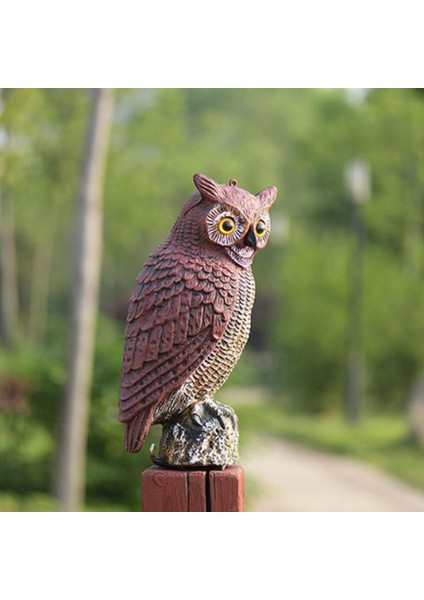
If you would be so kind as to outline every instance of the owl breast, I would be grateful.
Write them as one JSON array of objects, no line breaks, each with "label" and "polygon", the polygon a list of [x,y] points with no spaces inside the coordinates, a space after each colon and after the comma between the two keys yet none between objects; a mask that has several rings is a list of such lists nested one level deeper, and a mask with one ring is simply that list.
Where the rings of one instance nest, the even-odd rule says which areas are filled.
[{"label": "owl breast", "polygon": [[251,268],[238,270],[238,290],[232,315],[220,340],[212,351],[177,391],[173,392],[168,401],[157,407],[154,417],[154,422],[159,423],[170,414],[174,414],[207,397],[213,397],[226,381],[239,359],[249,337],[251,322],[251,316],[255,295],[255,283]]}]

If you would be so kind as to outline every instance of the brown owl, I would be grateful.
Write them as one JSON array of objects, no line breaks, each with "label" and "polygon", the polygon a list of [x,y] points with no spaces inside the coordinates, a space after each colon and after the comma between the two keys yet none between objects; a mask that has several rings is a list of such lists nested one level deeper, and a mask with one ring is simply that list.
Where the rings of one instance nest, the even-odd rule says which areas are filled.
[{"label": "brown owl", "polygon": [[269,187],[255,195],[238,187],[235,179],[222,186],[201,173],[193,177],[197,191],[188,198],[167,240],[152,252],[137,279],[137,284],[131,296],[126,326],[119,409],[119,420],[125,423],[125,448],[131,452],[139,452],[151,424],[175,422],[188,413],[194,430],[201,430],[206,414],[213,414],[223,427],[234,414],[232,410],[214,400],[214,396],[225,382],[239,358],[248,339],[255,288],[251,265],[257,250],[264,248],[270,236],[269,209],[276,197],[277,188]]}]

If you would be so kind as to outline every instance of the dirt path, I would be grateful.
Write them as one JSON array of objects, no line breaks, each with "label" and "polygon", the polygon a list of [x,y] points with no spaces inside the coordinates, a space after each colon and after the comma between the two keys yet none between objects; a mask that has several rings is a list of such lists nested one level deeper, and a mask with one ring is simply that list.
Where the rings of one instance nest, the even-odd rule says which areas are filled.
[{"label": "dirt path", "polygon": [[251,500],[246,507],[249,511],[381,511],[385,512],[400,511],[424,511],[424,494],[383,473],[372,467],[358,461],[309,449],[278,439],[265,440],[259,439],[242,453],[240,462],[245,470],[246,478],[252,482],[254,487]]}]

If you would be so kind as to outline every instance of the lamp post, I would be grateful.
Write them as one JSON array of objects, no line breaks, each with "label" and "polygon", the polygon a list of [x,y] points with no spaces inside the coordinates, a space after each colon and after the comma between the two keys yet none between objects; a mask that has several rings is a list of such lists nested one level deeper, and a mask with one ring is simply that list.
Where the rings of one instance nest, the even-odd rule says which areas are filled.
[{"label": "lamp post", "polygon": [[347,372],[345,406],[345,417],[350,422],[356,422],[361,415],[363,404],[365,367],[362,349],[363,260],[364,256],[365,231],[363,211],[363,205],[369,200],[371,181],[369,165],[364,159],[356,158],[347,163],[345,171],[345,180],[349,202],[353,242],[348,281],[349,285],[348,296],[348,327]]}]

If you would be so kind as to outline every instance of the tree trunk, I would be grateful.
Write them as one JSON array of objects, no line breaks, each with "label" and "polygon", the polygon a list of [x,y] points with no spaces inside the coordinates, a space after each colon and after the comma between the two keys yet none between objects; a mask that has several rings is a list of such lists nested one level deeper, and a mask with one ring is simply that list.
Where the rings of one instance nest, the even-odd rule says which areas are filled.
[{"label": "tree trunk", "polygon": [[51,272],[51,268],[54,250],[54,241],[56,225],[55,212],[50,222],[50,226],[51,238],[42,240],[39,236],[34,249],[29,297],[28,318],[27,337],[36,347],[39,346],[45,332],[48,313],[48,307]]},{"label": "tree trunk", "polygon": [[73,266],[68,375],[63,407],[59,445],[59,457],[56,485],[56,491],[62,512],[80,510],[84,499],[85,463],[89,402],[93,362],[95,331],[98,303],[98,291],[100,275],[102,215],[101,202],[104,173],[113,109],[113,91],[108,89],[97,89],[92,91],[92,107],[87,130],[85,147],[82,165],[76,219],[75,244],[73,254]]},{"label": "tree trunk", "polygon": [[[1,300],[0,331],[2,343],[8,348],[15,346],[18,324],[18,296],[15,241],[13,208],[10,197],[4,184],[4,166],[5,160],[0,157],[0,278]],[[4,145],[4,150],[7,154],[10,142],[10,137],[6,134]]]}]

